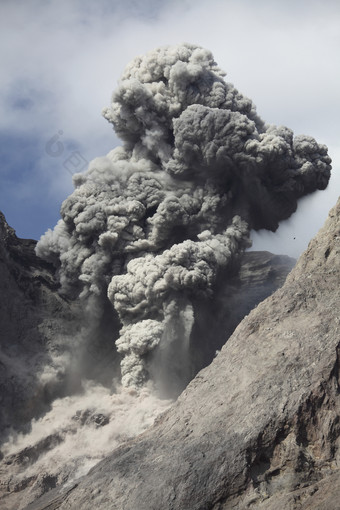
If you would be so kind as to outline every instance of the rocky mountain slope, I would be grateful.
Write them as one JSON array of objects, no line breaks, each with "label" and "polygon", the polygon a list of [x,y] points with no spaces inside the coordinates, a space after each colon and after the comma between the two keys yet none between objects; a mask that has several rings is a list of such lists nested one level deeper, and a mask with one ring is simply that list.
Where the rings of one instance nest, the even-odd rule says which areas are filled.
[{"label": "rocky mountain slope", "polygon": [[[12,509],[24,508],[28,503],[52,488],[67,483],[71,475],[70,469],[60,458],[52,463],[51,469],[46,469],[43,459],[77,433],[85,425],[103,428],[104,434],[111,417],[113,406],[102,414],[93,412],[79,389],[80,380],[85,378],[110,386],[111,381],[103,380],[102,374],[105,370],[105,365],[114,363],[112,346],[108,340],[100,345],[89,334],[86,355],[81,371],[69,359],[73,354],[77,359],[84,354],[75,340],[79,334],[79,325],[84,319],[80,301],[69,301],[59,293],[59,286],[54,267],[35,256],[34,248],[37,242],[18,238],[1,213],[0,220],[0,363],[0,393],[1,405],[0,424],[1,440],[4,445],[9,437],[14,443],[17,432],[24,432],[23,446],[12,453],[3,452],[0,464],[1,494],[1,508]],[[246,252],[243,257],[240,268],[235,268],[235,275],[222,285],[216,295],[216,300],[225,302],[223,317],[216,317],[215,302],[211,302],[211,315],[215,323],[221,326],[213,344],[195,346],[192,353],[197,370],[208,363],[245,315],[258,303],[282,285],[288,273],[295,263],[293,259],[264,252]],[[51,408],[63,398],[69,407],[75,406],[74,416],[70,415],[70,421],[57,429],[55,423],[49,423]],[[111,323],[107,318],[99,336],[108,338],[111,332]],[[37,437],[30,431],[42,420],[45,428]],[[87,333],[92,328],[85,323]],[[211,331],[215,324],[208,324]],[[135,400],[130,396],[132,407]],[[104,401],[108,396],[101,394]]]},{"label": "rocky mountain slope", "polygon": [[[0,379],[0,400],[1,404],[0,425],[0,438],[4,436],[12,426],[18,429],[24,428],[33,417],[45,412],[50,400],[63,391],[62,386],[50,388],[47,380],[45,385],[39,381],[39,374],[44,366],[48,365],[53,351],[57,348],[58,338],[72,332],[76,305],[70,305],[57,292],[58,284],[54,276],[55,271],[52,265],[37,258],[34,251],[36,241],[25,239],[18,239],[13,229],[7,224],[4,215],[0,212]],[[51,391],[56,395],[51,395]]]},{"label": "rocky mountain slope", "polygon": [[51,491],[41,500],[27,507],[31,510],[56,508],[63,510],[79,508],[85,509],[170,510],[289,509],[303,509],[334,510],[339,508],[340,467],[339,463],[340,407],[339,353],[340,343],[340,200],[332,210],[326,223],[301,257],[283,287],[256,307],[241,323],[211,365],[201,371],[169,410],[160,417],[155,425],[141,436],[123,445],[92,469],[88,475],[63,493]]}]

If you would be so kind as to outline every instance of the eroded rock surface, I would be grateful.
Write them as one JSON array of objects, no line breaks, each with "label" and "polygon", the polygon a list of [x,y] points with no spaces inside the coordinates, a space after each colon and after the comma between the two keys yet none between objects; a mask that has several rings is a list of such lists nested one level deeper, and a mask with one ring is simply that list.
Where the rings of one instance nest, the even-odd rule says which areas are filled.
[{"label": "eroded rock surface", "polygon": [[170,510],[289,509],[320,509],[334,510],[339,508],[340,464],[339,452],[340,406],[339,356],[340,352],[340,201],[332,210],[326,223],[301,257],[282,288],[259,305],[242,322],[210,366],[202,370],[169,410],[143,435],[123,445],[96,466],[71,490],[64,495],[49,493],[49,502],[37,502],[27,508],[34,510],[52,508],[53,497],[59,510],[82,509]]},{"label": "eroded rock surface", "polygon": [[53,350],[57,349],[57,339],[66,334],[72,334],[72,327],[75,309],[57,293],[58,286],[53,266],[37,258],[34,249],[37,241],[17,238],[13,229],[9,227],[2,213],[0,213],[0,403],[1,407],[0,420],[0,440],[13,428],[19,430],[24,428],[32,418],[44,412],[53,396],[50,392],[62,393],[62,381],[59,388],[51,388],[48,383],[42,383],[39,378],[44,367],[50,363]]},{"label": "eroded rock surface", "polygon": [[101,383],[110,385],[112,380],[112,369],[119,361],[112,348],[112,330],[117,321],[112,314],[110,303],[106,300],[97,322],[88,312],[80,300],[74,301],[68,299],[59,291],[60,283],[54,266],[37,257],[35,253],[36,241],[18,238],[13,228],[8,225],[3,214],[0,212],[0,407],[0,441],[2,442],[14,431],[29,431],[31,418],[38,418],[46,413],[55,399],[80,391],[82,378],[94,379]]}]

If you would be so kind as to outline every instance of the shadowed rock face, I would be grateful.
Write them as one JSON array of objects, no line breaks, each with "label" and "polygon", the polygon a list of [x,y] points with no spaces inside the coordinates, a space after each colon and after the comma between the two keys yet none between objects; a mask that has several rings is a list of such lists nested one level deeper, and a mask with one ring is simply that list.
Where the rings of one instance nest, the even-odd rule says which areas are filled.
[{"label": "shadowed rock face", "polygon": [[[63,366],[55,360],[71,355],[72,344],[79,331],[79,323],[82,316],[81,303],[68,301],[58,293],[59,285],[54,266],[35,256],[36,241],[17,238],[14,229],[7,224],[4,215],[0,212],[0,403],[1,407],[0,420],[0,441],[4,439],[10,430],[29,430],[30,420],[45,413],[54,399],[76,391],[81,374],[74,373],[71,366]],[[103,356],[98,352],[98,359],[105,357],[109,362],[112,358],[106,352]]]},{"label": "shadowed rock face", "polygon": [[159,418],[157,423],[143,435],[123,445],[96,466],[71,490],[63,495],[51,492],[47,500],[31,505],[29,509],[47,509],[54,499],[59,510],[79,508],[146,510],[167,509],[207,510],[252,509],[273,510],[278,508],[332,510],[338,509],[340,472],[339,468],[340,400],[339,358],[340,350],[340,199],[324,226],[301,257],[281,289],[257,306],[241,323],[211,365],[201,371],[169,410]]},{"label": "shadowed rock face", "polygon": [[59,331],[63,329],[60,317],[70,315],[67,304],[56,293],[58,285],[54,277],[54,269],[52,265],[37,259],[34,250],[36,241],[17,238],[13,229],[9,227],[2,213],[0,213],[0,367],[0,396],[1,402],[0,431],[1,435],[11,426],[20,428],[33,417],[44,411],[47,401],[48,388],[38,384],[38,369],[49,361],[48,343],[52,335],[57,336]]}]

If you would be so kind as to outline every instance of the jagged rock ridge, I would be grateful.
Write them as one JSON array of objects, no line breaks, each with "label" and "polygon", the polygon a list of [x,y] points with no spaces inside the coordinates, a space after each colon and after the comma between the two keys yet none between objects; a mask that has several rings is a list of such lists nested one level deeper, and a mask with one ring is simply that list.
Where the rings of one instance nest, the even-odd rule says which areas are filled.
[{"label": "jagged rock ridge", "polygon": [[58,509],[103,509],[154,510],[158,509],[185,510],[273,509],[338,510],[340,471],[339,467],[340,401],[339,355],[340,351],[340,288],[340,199],[324,226],[302,256],[281,289],[261,303],[242,322],[210,366],[200,372],[169,411],[160,418],[153,428],[134,440],[122,446],[91,470],[89,474],[65,495],[50,493],[47,499],[27,507],[31,510],[50,508],[54,497]]}]

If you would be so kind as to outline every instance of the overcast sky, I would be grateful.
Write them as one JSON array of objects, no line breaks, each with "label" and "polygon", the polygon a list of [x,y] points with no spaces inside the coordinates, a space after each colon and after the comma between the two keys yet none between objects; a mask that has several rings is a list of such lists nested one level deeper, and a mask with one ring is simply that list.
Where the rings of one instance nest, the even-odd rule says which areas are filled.
[{"label": "overcast sky", "polygon": [[61,202],[73,191],[72,176],[73,169],[82,170],[92,158],[105,154],[120,143],[109,124],[101,115],[101,109],[109,104],[111,95],[125,66],[133,57],[162,45],[186,42],[198,44],[211,50],[219,66],[227,72],[226,80],[232,82],[240,92],[252,99],[260,116],[268,123],[288,126],[297,134],[308,134],[327,145],[333,161],[333,174],[328,189],[301,200],[297,213],[280,227],[276,234],[255,234],[253,247],[296,256],[307,247],[308,242],[322,225],[340,192],[340,2],[336,0],[113,0],[0,0],[0,59],[1,67],[0,90],[0,208],[20,237],[37,238],[58,221]]}]

